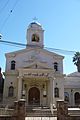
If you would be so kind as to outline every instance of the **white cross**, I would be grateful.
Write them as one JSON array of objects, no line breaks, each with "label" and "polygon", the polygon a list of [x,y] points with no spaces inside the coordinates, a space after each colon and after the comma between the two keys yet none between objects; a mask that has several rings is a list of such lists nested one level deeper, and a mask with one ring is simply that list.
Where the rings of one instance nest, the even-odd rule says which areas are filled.
[{"label": "white cross", "polygon": [[35,22],[38,20],[35,16],[33,19],[34,23]]}]

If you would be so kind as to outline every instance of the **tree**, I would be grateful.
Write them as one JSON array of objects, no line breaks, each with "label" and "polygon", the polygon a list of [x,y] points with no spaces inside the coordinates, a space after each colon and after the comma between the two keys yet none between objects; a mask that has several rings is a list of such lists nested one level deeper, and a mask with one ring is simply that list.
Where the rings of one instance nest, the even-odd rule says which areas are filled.
[{"label": "tree", "polygon": [[76,52],[74,55],[73,60],[74,63],[77,67],[78,72],[80,72],[80,52]]}]

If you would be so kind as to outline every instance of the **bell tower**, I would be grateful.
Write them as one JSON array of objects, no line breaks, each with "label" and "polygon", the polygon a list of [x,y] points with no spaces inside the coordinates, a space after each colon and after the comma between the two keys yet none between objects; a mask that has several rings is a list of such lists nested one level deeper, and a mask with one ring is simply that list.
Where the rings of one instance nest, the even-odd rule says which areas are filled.
[{"label": "bell tower", "polygon": [[29,24],[27,31],[26,40],[27,38],[27,46],[32,46],[39,47],[43,47],[44,45],[44,31],[41,25],[37,22],[33,22]]}]

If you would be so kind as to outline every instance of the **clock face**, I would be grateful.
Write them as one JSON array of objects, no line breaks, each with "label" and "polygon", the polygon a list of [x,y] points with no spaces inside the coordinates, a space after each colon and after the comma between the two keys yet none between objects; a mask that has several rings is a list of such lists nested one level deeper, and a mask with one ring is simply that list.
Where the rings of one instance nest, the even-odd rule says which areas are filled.
[{"label": "clock face", "polygon": [[39,42],[39,36],[37,34],[33,34],[32,37],[32,41],[35,42]]}]

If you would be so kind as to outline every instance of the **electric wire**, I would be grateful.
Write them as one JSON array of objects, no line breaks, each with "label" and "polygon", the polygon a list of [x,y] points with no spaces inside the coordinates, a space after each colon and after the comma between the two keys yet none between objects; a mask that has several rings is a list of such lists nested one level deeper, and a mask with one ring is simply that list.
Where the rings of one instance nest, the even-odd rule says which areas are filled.
[{"label": "electric wire", "polygon": [[[53,51],[62,53],[63,54],[73,54],[77,51],[72,51],[60,49],[52,48],[44,47],[45,49]],[[3,22],[3,23],[0,30],[1,31],[4,27],[9,18],[16,6],[19,1],[20,0],[16,0],[16,1],[13,6],[11,10],[10,10],[8,15]],[[23,47],[28,45],[20,43],[19,43],[7,41],[0,40],[0,42],[1,42],[7,45],[18,47],[22,47],[23,45]],[[7,0],[7,1],[4,5],[0,10],[0,12],[4,9],[6,9],[4,8],[8,5],[9,1],[10,0]]]},{"label": "electric wire", "polygon": [[7,0],[3,7],[0,9],[0,15],[2,13],[7,6],[10,0]]},{"label": "electric wire", "polygon": [[12,11],[15,9],[17,4],[18,4],[19,0],[16,0],[16,1],[13,6]]},{"label": "electric wire", "polygon": [[59,52],[60,53],[68,55],[72,55],[76,53],[76,51],[65,50],[61,49],[53,48],[44,47],[47,49],[51,51]]},{"label": "electric wire", "polygon": [[[2,13],[4,12],[5,9],[7,7],[10,0],[7,0],[7,2],[3,5],[2,8],[0,9],[0,24],[2,22],[2,25],[1,26],[3,25],[3,22],[5,20],[4,18],[5,18],[5,14],[3,16]],[[4,19],[4,20],[3,20]]]},{"label": "electric wire", "polygon": [[[54,51],[58,53],[60,53],[66,55],[72,55],[76,53],[76,51],[65,50],[63,49],[51,48],[45,47],[43,48],[51,51]],[[27,44],[17,43],[18,42],[13,42],[2,40],[0,40],[0,43],[5,44],[10,46],[19,47],[27,47]]]},{"label": "electric wire", "polygon": [[3,22],[0,28],[1,28],[0,31],[1,33],[5,25],[8,20],[11,13],[9,13],[5,20]]},{"label": "electric wire", "polygon": [[14,45],[21,46],[26,46],[26,44],[19,43],[15,42],[6,41],[2,40],[0,40],[1,43],[5,43],[9,45],[13,45],[16,46]]},{"label": "electric wire", "polygon": [[[8,43],[4,43],[4,45],[13,46],[14,47],[23,48],[25,46],[21,46],[14,44],[16,45]],[[2,42],[1,44],[3,44]]]},{"label": "electric wire", "polygon": [[20,0],[16,0],[16,1],[13,6],[11,10],[10,10],[8,15],[3,22],[0,28],[0,31],[1,33],[5,25],[9,18],[16,6],[19,1]]}]

